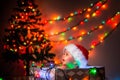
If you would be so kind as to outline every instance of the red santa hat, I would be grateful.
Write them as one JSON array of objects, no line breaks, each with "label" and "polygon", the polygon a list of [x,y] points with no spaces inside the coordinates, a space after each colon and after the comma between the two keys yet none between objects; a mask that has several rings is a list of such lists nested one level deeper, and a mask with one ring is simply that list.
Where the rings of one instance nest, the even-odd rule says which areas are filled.
[{"label": "red santa hat", "polygon": [[66,46],[65,46],[64,50],[67,50],[73,57],[77,64],[78,64],[79,68],[85,68],[87,66],[88,60],[88,55],[89,53],[88,52],[83,46],[75,44],[70,44]]}]

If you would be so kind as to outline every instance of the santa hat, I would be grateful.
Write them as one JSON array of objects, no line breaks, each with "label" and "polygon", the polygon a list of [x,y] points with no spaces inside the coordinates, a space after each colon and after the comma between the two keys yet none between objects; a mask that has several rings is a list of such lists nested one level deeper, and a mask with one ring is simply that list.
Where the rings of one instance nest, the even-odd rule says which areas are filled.
[{"label": "santa hat", "polygon": [[78,64],[79,68],[85,68],[87,66],[88,60],[88,55],[89,53],[88,52],[83,46],[75,44],[70,44],[66,46],[65,45],[64,51],[67,50],[73,57],[77,64]]}]

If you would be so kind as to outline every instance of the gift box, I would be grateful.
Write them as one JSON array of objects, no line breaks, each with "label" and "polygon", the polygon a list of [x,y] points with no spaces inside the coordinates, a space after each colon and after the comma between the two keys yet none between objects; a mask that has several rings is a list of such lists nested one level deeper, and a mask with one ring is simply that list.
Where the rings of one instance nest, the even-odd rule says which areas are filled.
[{"label": "gift box", "polygon": [[74,69],[66,69],[64,70],[60,69],[56,69],[55,72],[55,80],[105,80],[105,68],[103,67],[94,67],[90,68],[86,68]]}]

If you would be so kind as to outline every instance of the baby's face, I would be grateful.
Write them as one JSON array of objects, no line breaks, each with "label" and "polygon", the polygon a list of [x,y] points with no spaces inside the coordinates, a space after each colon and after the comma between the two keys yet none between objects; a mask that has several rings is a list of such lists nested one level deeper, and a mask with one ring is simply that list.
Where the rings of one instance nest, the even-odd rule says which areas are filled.
[{"label": "baby's face", "polygon": [[70,53],[66,50],[65,50],[62,56],[62,64],[65,65],[70,62],[74,62],[74,59]]}]

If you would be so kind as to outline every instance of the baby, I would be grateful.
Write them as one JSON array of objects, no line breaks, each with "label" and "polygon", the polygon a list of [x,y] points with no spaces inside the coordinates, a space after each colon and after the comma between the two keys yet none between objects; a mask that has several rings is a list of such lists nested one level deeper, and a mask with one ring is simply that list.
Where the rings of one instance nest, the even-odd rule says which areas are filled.
[{"label": "baby", "polygon": [[55,80],[55,69],[57,68],[66,69],[81,68],[86,68],[90,67],[87,65],[88,61],[88,54],[89,54],[87,50],[83,47],[80,45],[72,44],[68,44],[70,45],[65,46],[63,50],[62,62],[62,66],[56,67],[50,70],[50,71],[44,68],[45,69],[40,70],[40,74],[39,72],[40,76],[40,78],[44,78],[44,80]]},{"label": "baby", "polygon": [[89,54],[87,50],[83,47],[80,45],[72,44],[70,44],[66,46],[65,47],[63,51],[62,62],[62,63],[64,67],[62,68],[77,68],[75,67],[82,68],[87,68],[88,67],[87,62],[88,64],[88,54]]}]

